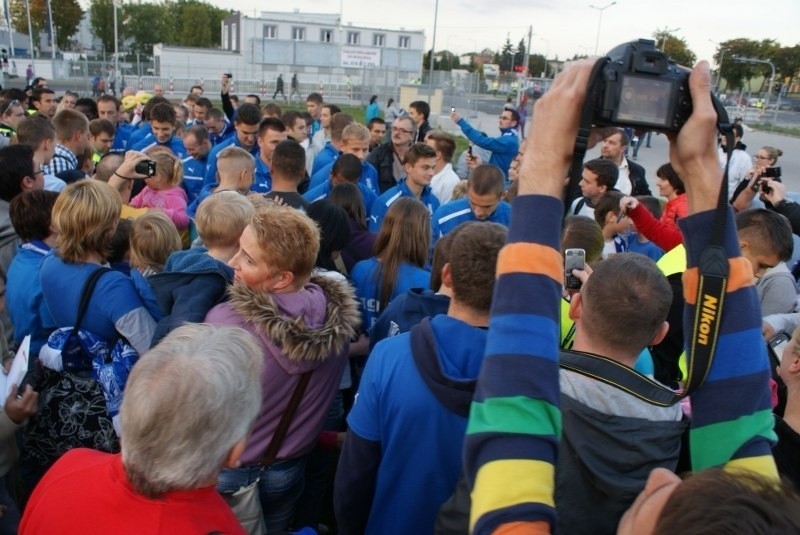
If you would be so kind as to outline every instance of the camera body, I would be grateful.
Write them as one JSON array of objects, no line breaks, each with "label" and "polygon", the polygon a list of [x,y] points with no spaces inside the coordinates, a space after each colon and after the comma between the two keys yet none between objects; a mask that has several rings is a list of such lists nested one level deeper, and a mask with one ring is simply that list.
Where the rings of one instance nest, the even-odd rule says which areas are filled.
[{"label": "camera body", "polygon": [[653,40],[641,39],[620,45],[610,51],[599,75],[590,88],[590,94],[594,95],[593,125],[598,126],[632,126],[659,132],[678,132],[691,114],[693,108],[688,84],[689,70],[670,60],[667,54],[657,49]]},{"label": "camera body", "polygon": [[152,160],[147,160],[136,163],[135,168],[135,172],[138,174],[146,175],[147,177],[151,177],[155,175],[156,171],[156,162]]}]

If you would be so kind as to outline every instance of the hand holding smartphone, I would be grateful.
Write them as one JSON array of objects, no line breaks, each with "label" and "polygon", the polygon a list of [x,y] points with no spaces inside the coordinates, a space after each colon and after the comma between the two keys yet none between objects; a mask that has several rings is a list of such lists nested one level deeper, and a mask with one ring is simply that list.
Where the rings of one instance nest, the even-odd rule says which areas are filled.
[{"label": "hand holding smartphone", "polygon": [[572,290],[576,290],[580,289],[583,282],[572,274],[572,270],[585,270],[585,249],[571,248],[565,251],[564,277],[565,283],[565,289]]}]

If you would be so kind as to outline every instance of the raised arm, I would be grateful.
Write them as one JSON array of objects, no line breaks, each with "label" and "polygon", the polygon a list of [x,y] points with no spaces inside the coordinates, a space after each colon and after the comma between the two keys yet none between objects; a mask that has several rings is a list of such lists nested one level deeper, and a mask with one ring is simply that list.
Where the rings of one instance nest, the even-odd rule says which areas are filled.
[{"label": "raised arm", "polygon": [[552,89],[536,103],[529,150],[525,154],[519,176],[519,195],[514,202],[513,215],[507,242],[499,257],[486,354],[473,401],[465,445],[465,467],[472,495],[470,529],[476,533],[491,533],[501,525],[510,532],[549,533],[555,522],[554,491],[555,466],[561,427],[558,357],[559,311],[563,266],[559,248],[563,209],[562,196],[592,62],[586,61],[572,64],[556,78]]},{"label": "raised arm", "polygon": [[[761,335],[761,319],[758,298],[752,283],[752,269],[748,261],[742,257],[731,210],[727,207],[727,221],[723,244],[731,270],[721,315],[720,333],[712,366],[704,385],[692,395],[692,417],[690,435],[692,466],[695,471],[712,467],[745,468],[777,480],[777,472],[771,453],[771,443],[774,439],[769,382],[770,374],[766,350]],[[693,105],[693,114],[670,146],[670,161],[685,183],[688,200],[689,216],[679,221],[687,252],[687,269],[683,277],[686,308],[684,329],[688,336],[692,333],[692,318],[696,307],[700,256],[711,240],[711,231],[722,179],[715,148],[716,128],[716,115],[710,99],[710,76],[708,63],[703,61],[691,72],[690,83]],[[694,354],[689,346],[687,354],[690,363]]]}]

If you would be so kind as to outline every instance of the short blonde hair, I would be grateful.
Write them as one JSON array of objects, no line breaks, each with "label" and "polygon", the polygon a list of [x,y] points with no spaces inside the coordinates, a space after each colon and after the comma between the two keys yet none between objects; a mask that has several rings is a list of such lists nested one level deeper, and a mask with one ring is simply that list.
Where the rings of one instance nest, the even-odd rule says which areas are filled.
[{"label": "short blonde hair", "polygon": [[53,209],[52,224],[57,233],[57,253],[65,262],[74,263],[85,262],[90,254],[98,253],[105,261],[111,250],[111,241],[119,219],[122,205],[119,193],[108,184],[95,180],[81,180],[68,185],[60,194]]},{"label": "short blonde hair", "polygon": [[272,265],[280,270],[292,272],[296,281],[304,282],[309,279],[316,262],[320,244],[320,235],[318,227],[304,212],[288,206],[280,206],[273,203],[258,203],[250,225],[255,235],[263,257]]},{"label": "short blonde hair", "polygon": [[359,123],[351,123],[343,129],[341,141],[344,142],[351,140],[368,141],[370,140],[370,134],[367,127]]},{"label": "short blonde hair", "polygon": [[200,205],[197,211],[195,221],[198,234],[205,247],[223,247],[236,245],[244,229],[250,222],[255,212],[253,204],[248,198],[234,191],[221,191],[206,198]]},{"label": "short blonde hair", "polygon": [[243,170],[249,170],[252,174],[255,170],[255,160],[251,154],[242,148],[232,146],[224,149],[218,154],[217,161],[217,168],[219,176],[219,182],[223,182],[223,177],[227,177],[230,175],[237,175]]},{"label": "short blonde hair", "polygon": [[137,218],[133,223],[130,236],[130,261],[131,267],[139,269],[148,267],[158,272],[163,271],[166,261],[171,254],[182,249],[182,243],[180,235],[174,223],[163,212],[151,211]]},{"label": "short blonde hair", "polygon": [[145,152],[156,164],[156,173],[163,175],[167,179],[167,183],[171,186],[177,186],[183,181],[183,166],[182,161],[169,150],[161,147],[153,147]]}]

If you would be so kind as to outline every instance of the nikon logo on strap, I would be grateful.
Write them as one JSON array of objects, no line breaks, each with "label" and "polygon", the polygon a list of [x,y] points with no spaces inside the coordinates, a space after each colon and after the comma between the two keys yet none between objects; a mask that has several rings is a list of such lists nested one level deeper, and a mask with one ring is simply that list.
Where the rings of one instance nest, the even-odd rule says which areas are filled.
[{"label": "nikon logo on strap", "polygon": [[708,335],[715,331],[714,324],[717,320],[718,314],[718,308],[719,300],[712,295],[704,294],[702,297],[702,309],[700,318],[699,331],[697,335],[697,343],[704,345],[708,345],[709,341]]}]

